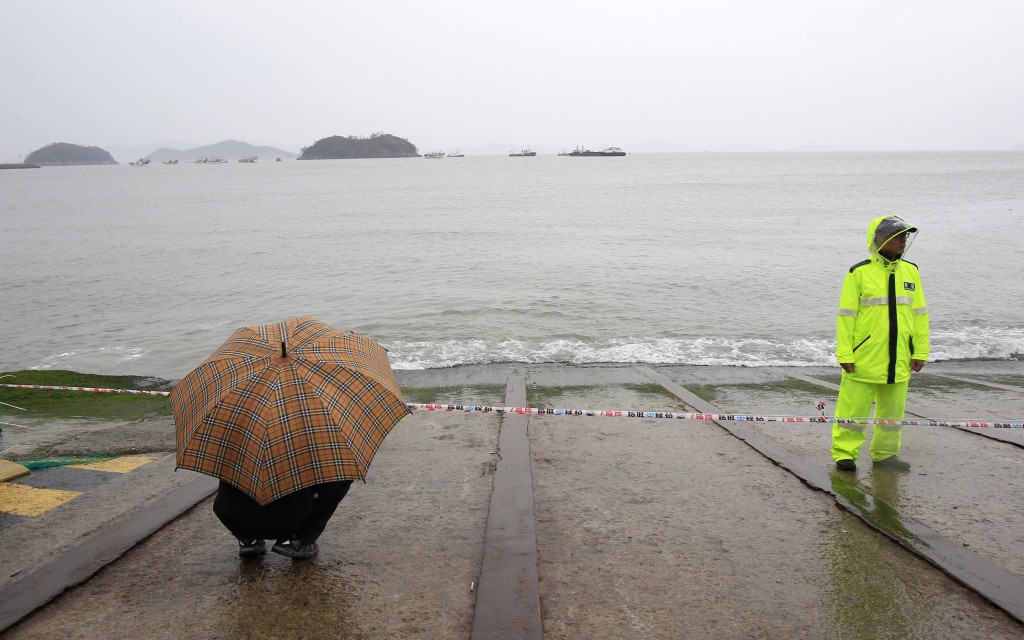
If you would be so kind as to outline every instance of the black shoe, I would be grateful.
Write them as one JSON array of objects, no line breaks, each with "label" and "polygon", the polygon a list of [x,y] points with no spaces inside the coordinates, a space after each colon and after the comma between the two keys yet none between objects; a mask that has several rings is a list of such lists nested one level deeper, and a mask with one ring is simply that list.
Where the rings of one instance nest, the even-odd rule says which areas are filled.
[{"label": "black shoe", "polygon": [[839,470],[850,471],[855,471],[857,467],[855,461],[851,459],[841,459],[836,461],[836,466]]},{"label": "black shoe", "polygon": [[264,555],[266,552],[265,542],[261,539],[244,539],[238,538],[239,549],[238,553],[240,557],[254,557]]},{"label": "black shoe", "polygon": [[272,551],[281,555],[295,559],[306,559],[314,557],[318,554],[318,546],[316,542],[304,544],[301,540],[294,538],[277,541],[272,547]]},{"label": "black shoe", "polygon": [[894,455],[885,459],[873,461],[874,467],[891,469],[897,471],[905,472],[911,470],[911,464],[901,459]]}]

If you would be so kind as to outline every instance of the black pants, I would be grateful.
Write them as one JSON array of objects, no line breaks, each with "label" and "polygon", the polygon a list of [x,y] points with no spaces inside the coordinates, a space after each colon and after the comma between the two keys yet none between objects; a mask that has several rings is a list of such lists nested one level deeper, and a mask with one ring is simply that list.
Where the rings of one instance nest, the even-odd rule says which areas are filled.
[{"label": "black pants", "polygon": [[296,537],[304,544],[315,542],[322,533],[337,507],[347,493],[352,483],[348,481],[326,483],[306,488],[278,499],[266,505],[262,506],[246,494],[224,481],[220,481],[218,492],[213,505],[214,512],[227,529],[238,539],[268,539],[279,540]]}]

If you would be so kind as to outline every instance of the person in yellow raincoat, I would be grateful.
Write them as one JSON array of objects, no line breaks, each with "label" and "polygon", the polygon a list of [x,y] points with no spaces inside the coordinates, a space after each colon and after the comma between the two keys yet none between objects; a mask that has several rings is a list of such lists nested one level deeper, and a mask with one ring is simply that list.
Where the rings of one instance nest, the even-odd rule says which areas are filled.
[{"label": "person in yellow raincoat", "polygon": [[[843,371],[835,413],[835,418],[867,418],[874,403],[874,419],[903,420],[910,373],[922,370],[929,356],[929,327],[928,312],[918,266],[903,259],[918,230],[896,215],[877,217],[868,225],[867,242],[870,258],[851,267],[845,277],[841,292],[836,334],[836,357]],[[895,425],[875,424],[869,453],[874,466],[903,471],[910,470],[910,464],[897,456],[901,448],[902,427]],[[866,440],[866,423],[833,424],[831,453],[838,469],[850,471],[855,470],[860,447]]]}]

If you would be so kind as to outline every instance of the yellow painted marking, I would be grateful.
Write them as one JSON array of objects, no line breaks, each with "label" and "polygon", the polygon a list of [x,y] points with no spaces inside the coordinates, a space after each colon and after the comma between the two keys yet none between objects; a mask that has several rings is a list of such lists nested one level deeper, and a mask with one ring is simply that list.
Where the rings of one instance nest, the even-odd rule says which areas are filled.
[{"label": "yellow painted marking", "polygon": [[22,465],[6,460],[0,460],[0,482],[4,482],[30,473],[30,470]]},{"label": "yellow painted marking", "polygon": [[117,473],[127,473],[132,471],[143,465],[155,460],[155,458],[146,456],[123,456],[118,458],[82,464],[66,465],[67,467]]},{"label": "yellow painted marking", "polygon": [[38,516],[79,496],[81,492],[66,491],[50,489],[43,489],[15,483],[1,483],[0,488],[0,511],[21,516]]}]

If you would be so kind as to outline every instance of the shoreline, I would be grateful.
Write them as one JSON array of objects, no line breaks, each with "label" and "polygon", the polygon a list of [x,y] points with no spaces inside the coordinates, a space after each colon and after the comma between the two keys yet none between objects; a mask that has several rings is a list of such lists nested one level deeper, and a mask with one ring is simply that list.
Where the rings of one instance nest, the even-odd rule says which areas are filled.
[{"label": "shoreline", "polygon": [[[649,383],[636,372],[640,368],[680,375],[699,387],[742,385],[773,385],[807,376],[832,384],[840,383],[842,372],[839,367],[748,367],[737,366],[650,364],[646,362],[588,362],[584,365],[564,362],[502,362],[498,364],[459,365],[430,369],[401,369],[392,371],[400,387],[412,390],[416,398],[409,401],[426,403],[435,401],[429,389],[440,389],[439,394],[450,397],[452,387],[492,387],[505,384],[510,376],[527,374],[535,387],[590,387]],[[910,380],[910,399],[917,392],[939,387],[960,387],[982,389],[1024,390],[1024,361],[977,359],[930,362],[920,374],[913,374]],[[169,391],[179,380],[145,375],[109,375],[63,370],[32,369],[0,372],[0,382],[11,384],[30,384],[48,386],[74,386]],[[41,393],[40,391],[0,388],[0,399]],[[138,396],[102,393],[104,401],[137,400]],[[66,391],[42,391],[58,401]],[[445,401],[462,404],[480,403],[474,400],[460,401],[453,398]],[[492,406],[501,406],[502,401],[494,401]]]}]

